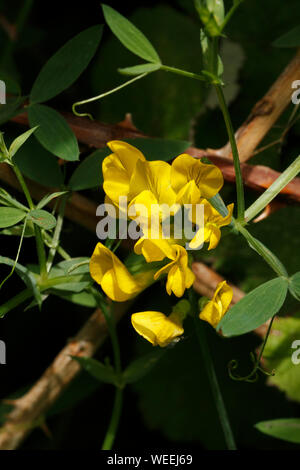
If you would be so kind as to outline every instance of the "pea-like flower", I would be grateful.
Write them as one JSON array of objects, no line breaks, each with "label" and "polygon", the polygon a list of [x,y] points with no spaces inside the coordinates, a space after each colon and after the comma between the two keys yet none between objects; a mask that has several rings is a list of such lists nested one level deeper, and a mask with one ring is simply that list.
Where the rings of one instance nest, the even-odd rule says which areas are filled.
[{"label": "pea-like flower", "polygon": [[93,279],[98,283],[109,298],[118,302],[122,302],[134,297],[152,283],[154,273],[152,269],[145,272],[134,275],[131,274],[123,263],[119,259],[116,255],[101,243],[98,243],[96,246],[90,261],[90,273]]},{"label": "pea-like flower", "polygon": [[234,203],[227,205],[228,213],[224,218],[208,201],[203,200],[202,203],[204,203],[204,226],[199,229],[194,237],[189,244],[189,248],[193,249],[197,248],[202,241],[209,242],[208,250],[214,249],[218,244],[220,240],[221,236],[221,232],[220,228],[227,225],[231,222]]},{"label": "pea-like flower", "polygon": [[[195,276],[191,269],[189,268],[188,263],[188,256],[187,252],[184,247],[176,244],[170,246],[172,250],[167,256],[171,261],[156,272],[154,276],[155,280],[159,278],[162,274],[167,274],[167,278],[166,289],[168,294],[171,295],[172,291],[177,297],[182,297],[186,288],[190,288],[195,280]],[[161,248],[163,247],[159,245],[160,241],[161,240],[155,240],[157,246]]]},{"label": "pea-like flower", "polygon": [[201,198],[209,199],[218,193],[223,185],[223,176],[221,171],[215,165],[202,163],[201,160],[194,158],[187,154],[180,155],[173,161],[171,169],[171,186],[177,195],[176,202],[184,204],[186,203],[197,204]]},{"label": "pea-like flower", "polygon": [[146,311],[142,312],[134,313],[131,317],[132,324],[137,333],[146,339],[154,346],[164,347],[171,343],[184,333],[184,330],[182,326],[182,315],[177,312],[172,312],[169,316],[157,311]]},{"label": "pea-like flower", "polygon": [[216,328],[218,324],[221,320],[228,310],[232,300],[233,294],[232,288],[228,285],[226,281],[223,281],[218,284],[212,299],[205,305],[199,316],[200,319],[206,321]]}]

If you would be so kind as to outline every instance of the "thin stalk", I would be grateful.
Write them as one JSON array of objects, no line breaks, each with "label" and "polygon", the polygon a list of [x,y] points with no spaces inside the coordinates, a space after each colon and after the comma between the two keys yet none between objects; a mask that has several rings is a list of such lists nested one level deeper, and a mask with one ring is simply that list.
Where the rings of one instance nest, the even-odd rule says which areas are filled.
[{"label": "thin stalk", "polygon": [[[59,245],[58,244],[57,251],[63,259],[67,260],[71,259],[71,256]],[[48,233],[44,232],[43,234],[44,240],[46,241],[47,247],[48,245],[50,249],[52,246],[52,238]]]},{"label": "thin stalk", "polygon": [[0,318],[1,318],[9,312],[27,300],[32,297],[32,292],[30,289],[26,289],[24,290],[2,305],[0,307]]},{"label": "thin stalk", "polygon": [[240,0],[234,3],[234,4],[228,12],[225,17],[223,22],[221,26],[221,31],[223,31],[225,27],[235,12],[236,10],[242,2],[244,0]]},{"label": "thin stalk", "polygon": [[[38,257],[40,269],[40,274],[42,278],[47,278],[46,259],[46,255],[44,245],[40,228],[38,226],[34,225],[35,234],[37,250]],[[30,210],[34,210],[35,208],[34,204],[27,186],[22,174],[17,166],[14,163],[13,168],[15,173],[23,191],[30,209]]]},{"label": "thin stalk", "polygon": [[162,65],[160,69],[161,70],[163,70],[167,72],[171,72],[180,75],[190,78],[202,81],[207,81],[207,78],[201,75],[183,70],[174,67],[163,65]]},{"label": "thin stalk", "polygon": [[288,183],[294,179],[300,171],[300,155],[294,161],[274,182],[245,212],[245,217],[246,221],[250,221],[252,219],[268,205],[282,190]]},{"label": "thin stalk", "polygon": [[244,220],[245,205],[244,198],[244,190],[239,157],[238,150],[235,138],[234,130],[232,124],[230,116],[226,103],[223,91],[220,85],[215,85],[215,88],[223,115],[229,139],[231,146],[234,165],[236,181],[237,203],[237,217],[239,221]]},{"label": "thin stalk", "polygon": [[[102,446],[102,450],[111,450],[114,442],[118,427],[120,419],[122,409],[123,395],[123,387],[120,386],[116,388],[114,403],[110,423],[107,430]],[[97,300],[98,304],[101,309],[106,320],[112,344],[114,356],[115,367],[116,375],[121,383],[122,372],[121,361],[120,349],[114,320],[111,315],[111,312],[108,311],[107,305],[100,295],[98,295]]]},{"label": "thin stalk", "polygon": [[108,326],[109,333],[111,338],[114,356],[115,367],[117,376],[120,378],[122,373],[121,362],[120,348],[115,325],[115,322],[111,315],[108,309],[105,301],[98,295],[96,300],[104,316]]},{"label": "thin stalk", "polygon": [[102,446],[102,450],[110,450],[112,449],[119,423],[122,409],[123,395],[123,391],[121,388],[117,387],[115,392],[115,396],[112,414],[109,426],[105,437]]},{"label": "thin stalk", "polygon": [[58,214],[57,221],[52,241],[51,245],[52,245],[49,252],[47,263],[47,272],[49,273],[51,269],[59,244],[61,232],[63,226],[64,214],[67,200],[69,196],[68,194],[67,196],[63,197],[60,204]]},{"label": "thin stalk", "polygon": [[235,441],[227,412],[218,381],[208,344],[203,322],[198,319],[196,314],[198,310],[197,307],[197,302],[194,291],[190,290],[190,295],[191,301],[195,314],[194,318],[196,333],[201,350],[206,370],[209,380],[214,399],[220,422],[224,435],[227,447],[230,450],[237,450]]},{"label": "thin stalk", "polygon": [[244,227],[237,222],[236,227],[241,234],[245,237],[250,247],[258,253],[266,262],[273,270],[277,275],[288,279],[288,274],[285,268],[279,259],[264,245],[259,240],[252,236],[252,234]]}]

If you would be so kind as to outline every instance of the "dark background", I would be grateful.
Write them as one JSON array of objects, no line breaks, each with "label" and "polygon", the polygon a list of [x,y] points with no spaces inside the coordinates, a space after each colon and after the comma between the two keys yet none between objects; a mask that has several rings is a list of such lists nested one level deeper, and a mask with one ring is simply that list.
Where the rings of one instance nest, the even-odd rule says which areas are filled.
[{"label": "dark background", "polygon": [[[192,325],[187,325],[185,337],[176,347],[170,349],[157,367],[147,377],[125,391],[124,408],[115,447],[121,449],[135,448],[200,449],[223,449],[224,443]],[[127,112],[131,112],[135,126],[153,136],[191,140],[199,148],[218,148],[227,141],[224,125],[214,97],[206,87],[182,78],[160,72],[88,109],[101,121],[113,123],[121,121]],[[291,49],[277,49],[271,46],[272,41],[299,23],[299,1],[284,2],[277,0],[246,0],[227,27],[226,33],[231,42],[223,54],[227,80],[226,93],[235,128],[242,123],[256,101],[260,99],[296,52]],[[40,313],[36,308],[24,311],[25,306],[12,311],[0,323],[0,337],[7,344],[7,365],[0,367],[0,397],[4,398],[33,384],[65,344],[78,330],[90,314],[90,310],[66,302],[56,297],[50,297]],[[291,449],[296,446],[266,437],[252,427],[258,421],[275,418],[300,416],[298,403],[286,400],[284,393],[273,387],[266,387],[264,376],[256,384],[236,383],[228,377],[227,364],[231,358],[238,358],[242,374],[251,368],[249,353],[260,344],[260,340],[252,334],[228,341],[218,338],[212,329],[207,328],[210,345],[238,445],[243,449]],[[83,29],[103,21],[99,1],[88,1],[79,3],[58,1],[44,2],[35,1],[28,19],[9,59],[1,63],[21,85],[23,95],[28,93],[37,74],[48,58],[69,39]],[[109,421],[114,392],[111,386],[101,386],[83,372],[67,394],[50,412],[46,420],[53,436],[51,440],[37,428],[23,445],[23,449],[99,449]],[[166,2],[107,2],[133,21],[149,38],[167,64],[195,71],[201,70],[198,22],[191,1],[178,0]],[[116,68],[138,63],[138,59],[124,49],[105,26],[104,35],[98,52],[88,68],[73,86],[50,102],[55,109],[70,111],[73,102],[105,91],[124,81]],[[205,252],[200,256],[228,279],[247,291],[272,277],[272,273],[255,254],[251,254],[243,241],[229,235],[213,253]],[[253,230],[294,272],[299,269],[299,208],[295,206],[280,210]],[[300,129],[299,124],[291,130],[282,148],[276,146],[252,159],[250,163],[260,163],[282,171],[296,155]],[[97,242],[96,236],[66,220],[63,231],[63,245],[73,256],[89,256]],[[121,321],[118,329],[124,366],[137,355],[152,349],[132,330],[128,316]],[[156,285],[147,290],[137,301],[133,311],[150,309],[168,312],[174,299],[168,299],[163,285]],[[0,1],[0,13],[14,23],[23,1]],[[2,304],[23,288],[22,282],[15,275],[0,292]],[[0,236],[1,253],[14,258],[19,240]],[[35,256],[35,243],[29,238],[23,246],[20,263],[32,263]],[[227,204],[235,198],[234,187],[226,183],[222,194]],[[8,122],[3,128],[8,136],[23,132],[21,127]],[[101,360],[112,354],[108,341],[95,356]],[[98,190],[84,192],[89,197],[100,202],[104,194]],[[0,28],[1,51],[5,53],[8,40]],[[276,126],[264,143],[274,140],[282,128]],[[290,299],[284,313],[296,312],[297,305]],[[284,126],[290,113],[290,108],[277,125]],[[255,194],[248,191],[247,203],[253,200]],[[8,272],[4,267],[0,267],[1,279]],[[67,175],[71,174],[74,167],[68,164]],[[86,148],[81,148],[83,158],[88,152]]]}]

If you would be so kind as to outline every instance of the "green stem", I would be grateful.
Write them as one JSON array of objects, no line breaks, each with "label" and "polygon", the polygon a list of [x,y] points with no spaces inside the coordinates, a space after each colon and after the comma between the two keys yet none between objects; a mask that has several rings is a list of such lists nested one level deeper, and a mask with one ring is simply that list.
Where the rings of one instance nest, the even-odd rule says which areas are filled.
[{"label": "green stem", "polygon": [[218,381],[216,373],[207,341],[204,323],[198,319],[196,315],[198,308],[195,292],[191,289],[190,294],[191,301],[195,315],[194,317],[196,333],[203,357],[206,370],[208,376],[214,399],[216,408],[217,410],[227,446],[229,450],[237,450],[232,430],[230,424],[229,419]]},{"label": "green stem", "polygon": [[277,275],[283,277],[288,278],[288,274],[285,268],[278,258],[264,245],[259,240],[252,236],[250,232],[240,224],[237,221],[236,227],[241,234],[245,237],[250,247],[258,253],[266,262],[273,270]]},{"label": "green stem", "polygon": [[[108,328],[111,339],[113,349],[116,374],[119,380],[117,380],[121,383],[122,374],[121,359],[119,343],[117,335],[115,322],[111,314],[111,308],[109,312],[106,303],[98,293],[97,302],[102,311],[107,323]],[[123,397],[123,387],[118,386],[116,389],[115,397],[112,414],[109,426],[106,433],[102,446],[102,450],[110,450],[113,445],[119,424],[122,407]]]},{"label": "green stem", "polygon": [[60,239],[61,232],[63,224],[64,216],[65,209],[67,200],[69,196],[69,194],[62,198],[58,214],[57,221],[53,237],[51,245],[52,245],[49,252],[47,263],[47,272],[49,273],[51,269],[58,247]]},{"label": "green stem", "polygon": [[231,146],[234,165],[236,181],[237,201],[237,217],[239,221],[245,220],[244,219],[245,204],[244,199],[244,190],[239,157],[238,150],[235,138],[234,130],[232,124],[230,116],[226,103],[222,88],[218,85],[215,85],[215,88],[223,115],[229,139]]},{"label": "green stem", "polygon": [[[67,260],[71,259],[71,257],[59,244],[57,247],[57,251],[63,259]],[[48,247],[49,246],[51,249],[52,245],[52,238],[48,233],[44,232],[43,235],[45,241]]]},{"label": "green stem", "polygon": [[25,289],[14,297],[2,305],[0,307],[0,319],[10,311],[18,306],[24,302],[28,299],[32,297],[32,291],[29,289]]},{"label": "green stem", "polygon": [[111,311],[108,310],[106,302],[102,298],[99,293],[97,297],[97,302],[104,316],[108,326],[109,333],[111,338],[113,350],[116,373],[120,380],[122,372],[121,363],[121,359],[119,343],[117,335],[115,321],[111,314]]},{"label": "green stem", "polygon": [[207,78],[201,75],[183,70],[174,67],[163,65],[162,65],[160,69],[161,70],[163,70],[167,72],[171,72],[180,75],[190,78],[202,81],[207,81]]},{"label": "green stem", "polygon": [[116,389],[114,402],[112,414],[109,426],[104,440],[102,446],[102,450],[111,450],[113,446],[120,419],[122,407],[123,397],[123,390],[117,387]]},{"label": "green stem", "polygon": [[231,8],[226,15],[224,20],[221,26],[221,31],[223,31],[225,27],[235,12],[236,10],[242,2],[244,0],[240,0],[236,2],[235,2],[233,6]]},{"label": "green stem", "polygon": [[294,177],[296,177],[300,170],[300,155],[294,161],[274,182],[245,212],[245,218],[248,222],[252,219],[268,205],[282,190]]},{"label": "green stem", "polygon": [[[40,270],[40,274],[42,278],[47,278],[46,259],[46,255],[44,245],[40,228],[34,224],[35,235],[36,241],[37,251],[39,262]],[[30,210],[34,210],[35,208],[34,204],[27,186],[22,174],[17,166],[14,163],[13,168],[15,173],[23,191],[30,209]]]},{"label": "green stem", "polygon": [[14,163],[13,168],[15,173],[23,191],[30,209],[30,210],[34,210],[35,208],[34,204],[27,186],[22,174],[17,166]]}]

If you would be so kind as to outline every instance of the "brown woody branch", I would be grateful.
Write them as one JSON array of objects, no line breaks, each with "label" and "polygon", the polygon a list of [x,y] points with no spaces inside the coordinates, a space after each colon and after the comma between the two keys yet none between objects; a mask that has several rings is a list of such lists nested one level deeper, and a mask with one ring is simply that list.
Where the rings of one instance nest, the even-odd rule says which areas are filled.
[{"label": "brown woody branch", "polygon": [[[291,102],[292,93],[295,91],[292,87],[292,83],[296,80],[300,78],[300,48],[295,56],[262,99],[255,105],[247,119],[237,131],[235,135],[237,142],[239,153],[240,161],[246,161],[252,156],[254,151],[285,109]],[[218,155],[228,158],[232,158],[231,149],[229,142],[227,145],[218,151]]]}]

